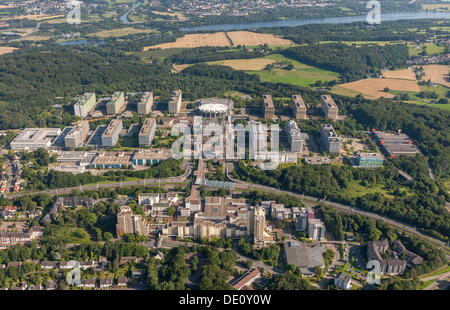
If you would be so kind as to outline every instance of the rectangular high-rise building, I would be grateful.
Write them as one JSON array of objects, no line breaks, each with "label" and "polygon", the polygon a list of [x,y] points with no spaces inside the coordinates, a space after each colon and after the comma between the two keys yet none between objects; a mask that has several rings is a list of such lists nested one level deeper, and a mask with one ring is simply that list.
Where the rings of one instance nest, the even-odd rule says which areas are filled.
[{"label": "rectangular high-rise building", "polygon": [[89,129],[89,122],[87,121],[81,121],[74,126],[64,138],[65,147],[69,149],[74,149],[80,147],[83,142],[84,140],[85,142]]},{"label": "rectangular high-rise building", "polygon": [[294,94],[293,96],[292,94],[292,108],[293,114],[296,119],[306,119],[306,112],[307,110],[306,105],[303,100],[302,96],[298,94]]},{"label": "rectangular high-rise building", "polygon": [[88,116],[88,115],[96,105],[96,97],[95,93],[85,93],[74,105],[74,114],[77,116],[82,117],[84,118]]},{"label": "rectangular high-rise building", "polygon": [[170,114],[174,114],[179,113],[182,103],[182,91],[180,90],[175,90],[177,91],[173,91],[171,95],[171,98],[168,104],[168,111]]},{"label": "rectangular high-rise building", "polygon": [[139,146],[151,146],[155,133],[156,129],[156,122],[154,118],[147,118],[144,122],[139,134]]},{"label": "rectangular high-rise building", "polygon": [[321,98],[321,108],[326,118],[333,119],[331,120],[336,120],[338,117],[338,107],[331,96],[329,95],[322,95]]},{"label": "rectangular high-rise building", "polygon": [[124,92],[118,92],[114,93],[110,101],[108,102],[106,106],[108,116],[109,115],[111,115],[118,114],[123,107],[125,103]]},{"label": "rectangular high-rise building", "polygon": [[275,114],[275,109],[272,97],[271,95],[266,94],[264,95],[263,96],[263,102],[264,114],[264,118],[270,119],[274,118]]},{"label": "rectangular high-rise building", "polygon": [[303,133],[301,133],[296,122],[290,119],[287,123],[286,129],[289,145],[290,143],[291,151],[294,152],[302,152],[304,147],[305,140],[309,139],[308,138],[307,134]]},{"label": "rectangular high-rise building", "polygon": [[150,113],[151,112],[154,101],[154,99],[153,92],[145,92],[143,96],[137,106],[137,111],[139,115],[145,115]]},{"label": "rectangular high-rise building", "polygon": [[121,131],[123,127],[122,120],[120,119],[113,119],[109,124],[108,126],[104,132],[101,137],[102,142],[102,146],[109,147],[115,146],[117,143],[119,139],[120,131]]},{"label": "rectangular high-rise building", "polygon": [[320,129],[321,141],[324,148],[328,153],[333,154],[339,154],[340,152],[340,140],[331,124],[321,124]]},{"label": "rectangular high-rise building", "polygon": [[321,240],[325,238],[325,227],[323,223],[320,219],[312,219],[308,221],[308,235],[310,239],[315,240]]}]

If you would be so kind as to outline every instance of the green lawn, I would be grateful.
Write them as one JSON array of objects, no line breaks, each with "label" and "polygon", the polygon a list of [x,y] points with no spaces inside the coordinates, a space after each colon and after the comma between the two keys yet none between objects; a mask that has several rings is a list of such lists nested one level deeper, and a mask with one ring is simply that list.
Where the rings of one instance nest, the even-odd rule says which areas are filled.
[{"label": "green lawn", "polygon": [[319,80],[325,81],[338,80],[339,78],[339,74],[335,72],[324,70],[301,63],[278,54],[268,55],[262,58],[272,59],[276,61],[289,61],[294,65],[294,69],[291,71],[280,69],[253,71],[247,71],[247,73],[259,75],[262,81],[267,82],[289,84],[299,86],[309,86]]},{"label": "green lawn", "polygon": [[427,44],[422,46],[416,50],[415,45],[408,45],[409,51],[409,55],[412,56],[416,56],[418,55],[425,49],[428,56],[432,55],[439,54],[445,51],[445,47],[441,46],[437,46],[436,44]]},{"label": "green lawn", "polygon": [[436,93],[440,96],[437,99],[423,98],[418,97],[419,92],[399,91],[390,90],[389,92],[396,95],[400,95],[402,93],[408,93],[410,100],[407,102],[420,105],[428,105],[429,107],[436,108],[443,110],[450,111],[450,104],[430,104],[430,102],[434,100],[438,100],[441,98],[446,98],[446,95],[450,88],[440,85],[436,86],[420,86],[420,91],[431,91]]},{"label": "green lawn", "polygon": [[447,272],[450,272],[450,266],[448,266],[446,267],[429,274],[424,275],[421,277],[425,277],[425,278],[439,275],[443,274]]}]

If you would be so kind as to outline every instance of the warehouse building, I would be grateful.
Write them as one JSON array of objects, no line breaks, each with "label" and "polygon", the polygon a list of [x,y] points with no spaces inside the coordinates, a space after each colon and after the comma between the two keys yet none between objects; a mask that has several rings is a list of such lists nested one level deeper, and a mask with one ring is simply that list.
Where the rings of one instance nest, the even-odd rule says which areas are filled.
[{"label": "warehouse building", "polygon": [[275,109],[272,97],[271,95],[266,94],[264,95],[263,96],[263,100],[264,114],[264,118],[270,119],[274,118],[275,114]]},{"label": "warehouse building", "polygon": [[168,104],[168,110],[170,114],[174,114],[179,113],[182,103],[182,91],[180,90],[175,90],[177,91],[173,91],[171,95],[171,98]]},{"label": "warehouse building", "polygon": [[85,93],[74,105],[74,114],[77,116],[82,117],[84,118],[88,116],[88,115],[96,105],[96,97],[95,93]]},{"label": "warehouse building", "polygon": [[139,115],[145,115],[151,113],[154,100],[153,92],[145,92],[143,96],[137,106],[137,111]]},{"label": "warehouse building", "polygon": [[64,138],[64,143],[66,148],[70,149],[74,149],[80,147],[85,140],[86,140],[89,129],[89,122],[87,121],[81,121],[71,128],[67,135]]},{"label": "warehouse building", "polygon": [[95,157],[90,164],[90,168],[101,169],[112,169],[131,168],[131,160],[132,154],[123,152],[100,152]]},{"label": "warehouse building", "polygon": [[327,248],[324,246],[308,246],[307,243],[295,241],[288,241],[284,243],[284,248],[286,263],[290,265],[292,264],[298,267],[301,271],[303,275],[309,277],[314,275],[314,267],[319,267],[324,268],[325,264],[323,254]]},{"label": "warehouse building", "polygon": [[326,151],[331,154],[339,154],[340,152],[340,140],[331,124],[322,124],[320,127],[320,131],[321,141],[325,150]]},{"label": "warehouse building", "polygon": [[139,143],[139,146],[151,146],[155,134],[156,128],[156,120],[153,118],[147,118],[144,122],[142,127],[139,133],[138,139]]},{"label": "warehouse building", "polygon": [[395,133],[389,132],[385,132],[373,131],[372,136],[375,141],[388,156],[392,158],[402,155],[409,156],[414,156],[420,153],[420,151],[417,146],[413,144],[411,140],[407,135],[400,132],[400,131]]},{"label": "warehouse building", "polygon": [[158,164],[160,161],[169,159],[171,156],[171,150],[169,149],[151,149],[149,150],[139,150],[134,153],[131,159],[133,167],[142,166],[150,166]]},{"label": "warehouse building", "polygon": [[116,145],[119,139],[119,134],[123,127],[122,120],[120,119],[113,119],[109,124],[105,131],[103,133],[101,137],[102,146],[107,147],[111,147]]},{"label": "warehouse building", "polygon": [[124,106],[125,102],[124,92],[118,92],[114,93],[111,99],[107,104],[106,107],[108,116],[109,115],[111,115],[118,114]]},{"label": "warehouse building", "polygon": [[323,112],[325,115],[325,117],[330,119],[335,120],[338,118],[338,107],[331,96],[329,95],[322,95],[321,98],[321,108]]},{"label": "warehouse building", "polygon": [[292,152],[302,152],[303,150],[305,141],[308,139],[308,135],[304,133],[301,133],[296,122],[290,119],[287,123],[286,130],[289,144]]},{"label": "warehouse building", "polygon": [[10,144],[12,150],[36,150],[40,148],[49,149],[52,145],[52,141],[61,134],[61,129],[57,128],[25,128]]},{"label": "warehouse building", "polygon": [[303,100],[302,96],[298,94],[294,94],[296,95],[292,95],[292,108],[293,114],[296,119],[306,119],[306,113],[307,109],[306,105]]},{"label": "warehouse building", "polygon": [[382,155],[378,153],[358,153],[356,157],[357,166],[360,167],[381,167],[383,164],[384,159]]}]

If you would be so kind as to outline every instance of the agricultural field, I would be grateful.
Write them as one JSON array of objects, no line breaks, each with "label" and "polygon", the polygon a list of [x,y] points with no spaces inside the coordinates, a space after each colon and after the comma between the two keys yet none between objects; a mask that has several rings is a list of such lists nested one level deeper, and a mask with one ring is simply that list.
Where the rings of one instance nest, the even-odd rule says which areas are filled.
[{"label": "agricultural field", "polygon": [[444,65],[424,65],[423,67],[425,72],[424,79],[426,81],[430,80],[431,82],[444,85],[447,87],[450,87],[449,76],[450,66]]},{"label": "agricultural field", "polygon": [[65,17],[64,15],[21,15],[23,16],[19,16],[4,18],[0,19],[2,21],[10,20],[25,19],[40,21],[41,20],[54,19],[58,18]]},{"label": "agricultural field", "polygon": [[278,46],[286,46],[293,45],[292,41],[278,38],[270,34],[263,34],[246,31],[235,31],[233,32],[224,32],[197,34],[188,34],[178,39],[174,42],[165,43],[152,46],[144,47],[144,51],[152,49],[188,48],[193,48],[206,46],[229,47],[241,45],[252,46],[264,45],[265,44]]},{"label": "agricultural field", "polygon": [[234,69],[234,70],[251,71],[258,71],[262,70],[269,64],[276,62],[274,59],[264,58],[257,58],[253,59],[243,59],[225,60],[221,61],[211,62],[209,64],[228,66]]},{"label": "agricultural field", "polygon": [[376,99],[382,97],[388,98],[392,98],[395,96],[388,92],[383,92],[386,87],[391,90],[404,91],[417,92],[421,92],[417,81],[397,79],[381,78],[370,78],[343,84],[339,85],[340,87],[348,89],[352,91],[358,92],[362,94],[369,99]]},{"label": "agricultural field", "polygon": [[[273,63],[278,62],[290,62],[294,66],[293,70],[287,70],[279,68],[274,68],[270,70],[247,70],[248,74],[258,74],[263,82],[282,83],[300,86],[309,86],[319,80],[324,81],[339,80],[339,74],[335,72],[324,70],[301,63],[278,54],[274,54],[268,56],[256,59],[265,59]],[[242,60],[245,62],[249,62],[249,60]]]},{"label": "agricultural field", "polygon": [[11,53],[15,50],[18,49],[13,47],[8,47],[0,46],[0,56],[6,54]]},{"label": "agricultural field", "polygon": [[446,12],[450,11],[450,4],[446,3],[442,3],[438,4],[422,4],[422,9],[426,10],[430,10],[440,12]]},{"label": "agricultural field", "polygon": [[407,69],[401,70],[394,70],[384,71],[382,74],[384,78],[397,79],[416,80],[415,74],[411,67]]},{"label": "agricultural field", "polygon": [[150,30],[138,29],[131,27],[128,27],[124,28],[120,28],[109,30],[105,30],[94,33],[91,33],[86,36],[90,37],[94,36],[102,38],[115,37],[119,37],[126,36],[131,34],[150,33],[155,33],[155,31],[154,30]]},{"label": "agricultural field", "polygon": [[156,11],[152,11],[153,14],[161,15],[166,16],[175,16],[181,21],[185,21],[189,19],[180,12],[166,12]]}]

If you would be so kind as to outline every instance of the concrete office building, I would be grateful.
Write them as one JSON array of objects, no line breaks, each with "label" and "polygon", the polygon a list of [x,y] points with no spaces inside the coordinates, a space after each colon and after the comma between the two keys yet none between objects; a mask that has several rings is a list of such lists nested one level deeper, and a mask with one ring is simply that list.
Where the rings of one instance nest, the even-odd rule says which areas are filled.
[{"label": "concrete office building", "polygon": [[292,108],[293,114],[296,119],[306,119],[306,113],[307,109],[306,105],[303,100],[302,96],[298,94],[294,94],[293,96],[292,94]]},{"label": "concrete office building", "polygon": [[270,119],[274,118],[275,114],[275,109],[272,97],[271,95],[266,94],[264,95],[263,96],[263,102],[264,114],[264,118]]},{"label": "concrete office building", "polygon": [[145,115],[151,113],[154,100],[153,92],[145,92],[143,96],[137,106],[137,111],[139,115]]},{"label": "concrete office building", "polygon": [[74,149],[80,147],[85,140],[86,140],[89,129],[89,122],[87,121],[81,121],[73,127],[72,128],[69,132],[64,138],[64,143],[66,148],[70,149]]},{"label": "concrete office building", "polygon": [[301,133],[296,122],[290,119],[287,123],[286,130],[289,144],[292,152],[302,152],[303,150],[305,141],[308,139],[308,135],[304,133]]},{"label": "concrete office building", "polygon": [[147,118],[144,122],[142,127],[139,133],[138,140],[139,138],[139,146],[151,146],[155,133],[156,129],[156,120],[153,118]]},{"label": "concrete office building", "polygon": [[88,116],[88,115],[96,105],[96,97],[95,93],[85,93],[74,105],[74,114],[77,116],[82,117],[84,118]]},{"label": "concrete office building", "polygon": [[320,127],[320,131],[321,141],[323,146],[325,150],[326,151],[331,154],[339,154],[340,152],[340,140],[331,124],[322,124]]},{"label": "concrete office building", "polygon": [[49,149],[52,145],[52,141],[61,134],[61,129],[57,128],[25,128],[10,144],[11,150],[36,150],[40,148]]},{"label": "concrete office building", "polygon": [[168,110],[170,114],[174,114],[179,113],[182,103],[182,91],[180,90],[175,90],[177,91],[173,91],[171,95],[171,98],[168,104]]},{"label": "concrete office building", "polygon": [[264,246],[265,242],[264,235],[265,227],[265,215],[266,213],[263,207],[257,206],[259,207],[251,207],[248,211],[248,215],[247,217],[248,221],[247,226],[247,230],[248,234],[253,236],[255,246]]},{"label": "concrete office building", "polygon": [[335,120],[338,118],[338,107],[331,96],[329,95],[322,95],[321,98],[321,108],[326,117],[330,119]]},{"label": "concrete office building", "polygon": [[122,120],[120,119],[113,119],[109,124],[108,126],[104,132],[101,137],[102,145],[102,146],[107,147],[111,147],[116,145],[119,139],[119,134],[123,127]]},{"label": "concrete office building", "polygon": [[114,93],[111,99],[107,104],[106,106],[107,112],[108,115],[112,115],[117,114],[120,112],[123,107],[125,103],[124,92],[117,92],[115,93]]},{"label": "concrete office building", "polygon": [[310,219],[308,222],[308,235],[310,239],[315,240],[323,240],[325,237],[325,227],[323,223],[320,219]]}]

